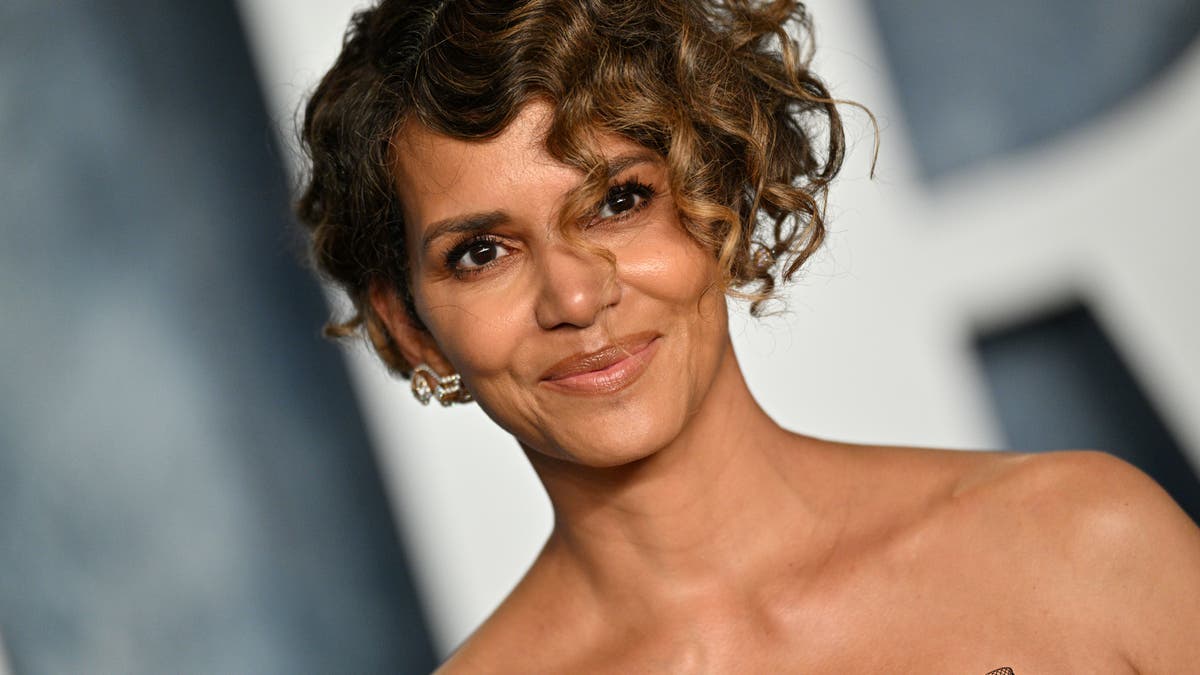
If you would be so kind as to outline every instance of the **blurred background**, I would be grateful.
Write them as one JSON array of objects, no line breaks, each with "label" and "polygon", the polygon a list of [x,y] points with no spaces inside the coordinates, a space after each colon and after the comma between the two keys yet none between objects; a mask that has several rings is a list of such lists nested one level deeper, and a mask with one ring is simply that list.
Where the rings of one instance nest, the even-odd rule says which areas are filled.
[{"label": "blurred background", "polygon": [[[0,674],[83,672],[428,672],[492,610],[532,560],[551,526],[549,504],[516,446],[474,407],[423,408],[362,349],[341,350],[318,337],[321,324],[337,300],[303,269],[303,243],[288,212],[298,170],[293,123],[303,98],[334,58],[355,2],[282,0],[5,2],[0,11]],[[818,42],[816,67],[839,96],[866,104],[880,119],[881,156],[875,179],[868,176],[874,138],[867,116],[849,110],[850,159],[832,199],[830,241],[772,318],[751,321],[735,307],[735,343],[752,387],[770,413],[797,431],[851,441],[981,449],[1101,448],[1123,456],[1149,472],[1200,520],[1200,265],[1200,220],[1193,205],[1200,147],[1200,5],[1190,0],[1007,2],[972,0],[813,0]]]}]

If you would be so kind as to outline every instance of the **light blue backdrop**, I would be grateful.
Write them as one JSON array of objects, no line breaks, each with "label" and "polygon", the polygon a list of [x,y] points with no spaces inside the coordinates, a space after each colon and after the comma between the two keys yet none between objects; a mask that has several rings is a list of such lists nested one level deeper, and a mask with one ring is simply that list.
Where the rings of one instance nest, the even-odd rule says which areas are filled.
[{"label": "light blue backdrop", "polygon": [[0,627],[17,673],[168,673],[428,672],[434,658],[340,356],[317,336],[326,312],[317,287],[301,267],[288,213],[288,190],[234,10],[230,2],[10,1],[0,5]]}]

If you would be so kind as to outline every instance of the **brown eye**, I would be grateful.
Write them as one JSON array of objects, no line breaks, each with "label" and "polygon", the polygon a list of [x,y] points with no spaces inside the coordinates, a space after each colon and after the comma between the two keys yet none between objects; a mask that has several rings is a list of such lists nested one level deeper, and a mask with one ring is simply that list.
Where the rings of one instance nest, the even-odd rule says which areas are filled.
[{"label": "brown eye", "polygon": [[653,196],[653,190],[649,187],[634,180],[611,188],[600,207],[597,214],[599,218],[604,219],[613,218],[632,211],[644,205]]},{"label": "brown eye", "polygon": [[473,270],[483,267],[496,260],[509,254],[509,250],[498,242],[491,239],[477,239],[467,242],[451,252],[449,262],[454,269],[461,270]]}]

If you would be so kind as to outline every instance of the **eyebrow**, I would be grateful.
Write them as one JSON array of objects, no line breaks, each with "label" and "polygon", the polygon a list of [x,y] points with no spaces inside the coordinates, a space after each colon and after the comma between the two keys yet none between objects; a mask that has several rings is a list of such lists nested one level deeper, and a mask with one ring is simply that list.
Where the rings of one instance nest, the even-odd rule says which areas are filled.
[{"label": "eyebrow", "polygon": [[430,226],[422,240],[422,250],[427,253],[432,244],[437,239],[452,234],[458,234],[467,233],[472,234],[485,231],[509,221],[508,213],[501,211],[482,212],[453,217],[437,221]]},{"label": "eyebrow", "polygon": [[608,162],[608,167],[607,176],[610,180],[633,166],[644,163],[650,163],[658,161],[658,157],[651,153],[645,152],[635,154],[619,156]]},{"label": "eyebrow", "polygon": [[[460,215],[436,221],[429,226],[422,240],[422,252],[428,252],[433,242],[442,237],[453,234],[473,234],[486,231],[509,221],[510,217],[507,212],[498,210]],[[658,161],[658,157],[650,152],[619,156],[608,161],[608,176],[609,180],[636,165]]]}]

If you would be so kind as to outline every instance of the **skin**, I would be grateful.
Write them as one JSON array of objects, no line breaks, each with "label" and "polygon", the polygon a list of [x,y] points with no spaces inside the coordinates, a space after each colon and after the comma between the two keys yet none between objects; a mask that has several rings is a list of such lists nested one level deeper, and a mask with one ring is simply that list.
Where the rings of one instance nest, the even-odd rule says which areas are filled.
[{"label": "skin", "polygon": [[[445,673],[828,672],[983,673],[1007,665],[1017,673],[1179,673],[1200,665],[1200,531],[1155,483],[1119,460],[1092,451],[1025,455],[846,445],[794,434],[772,421],[752,399],[732,349],[716,264],[680,227],[662,163],[622,137],[600,136],[598,149],[610,160],[642,158],[612,178],[615,185],[636,177],[654,196],[617,199],[578,229],[587,243],[611,250],[615,263],[564,241],[554,224],[568,192],[580,184],[581,174],[551,158],[542,147],[549,106],[531,102],[500,136],[484,142],[455,141],[410,123],[397,136],[396,188],[406,208],[412,291],[424,329],[414,326],[395,291],[379,283],[371,300],[409,361],[460,374],[483,409],[519,441],[554,504],[555,527],[537,561],[503,604],[441,668]],[[636,334],[656,336],[642,376],[617,392],[581,396],[547,387],[542,376],[558,362]],[[460,232],[424,240],[446,220],[474,214],[503,214],[485,230],[491,241],[458,265],[489,261],[468,273],[447,266],[446,254],[467,236]]]}]

